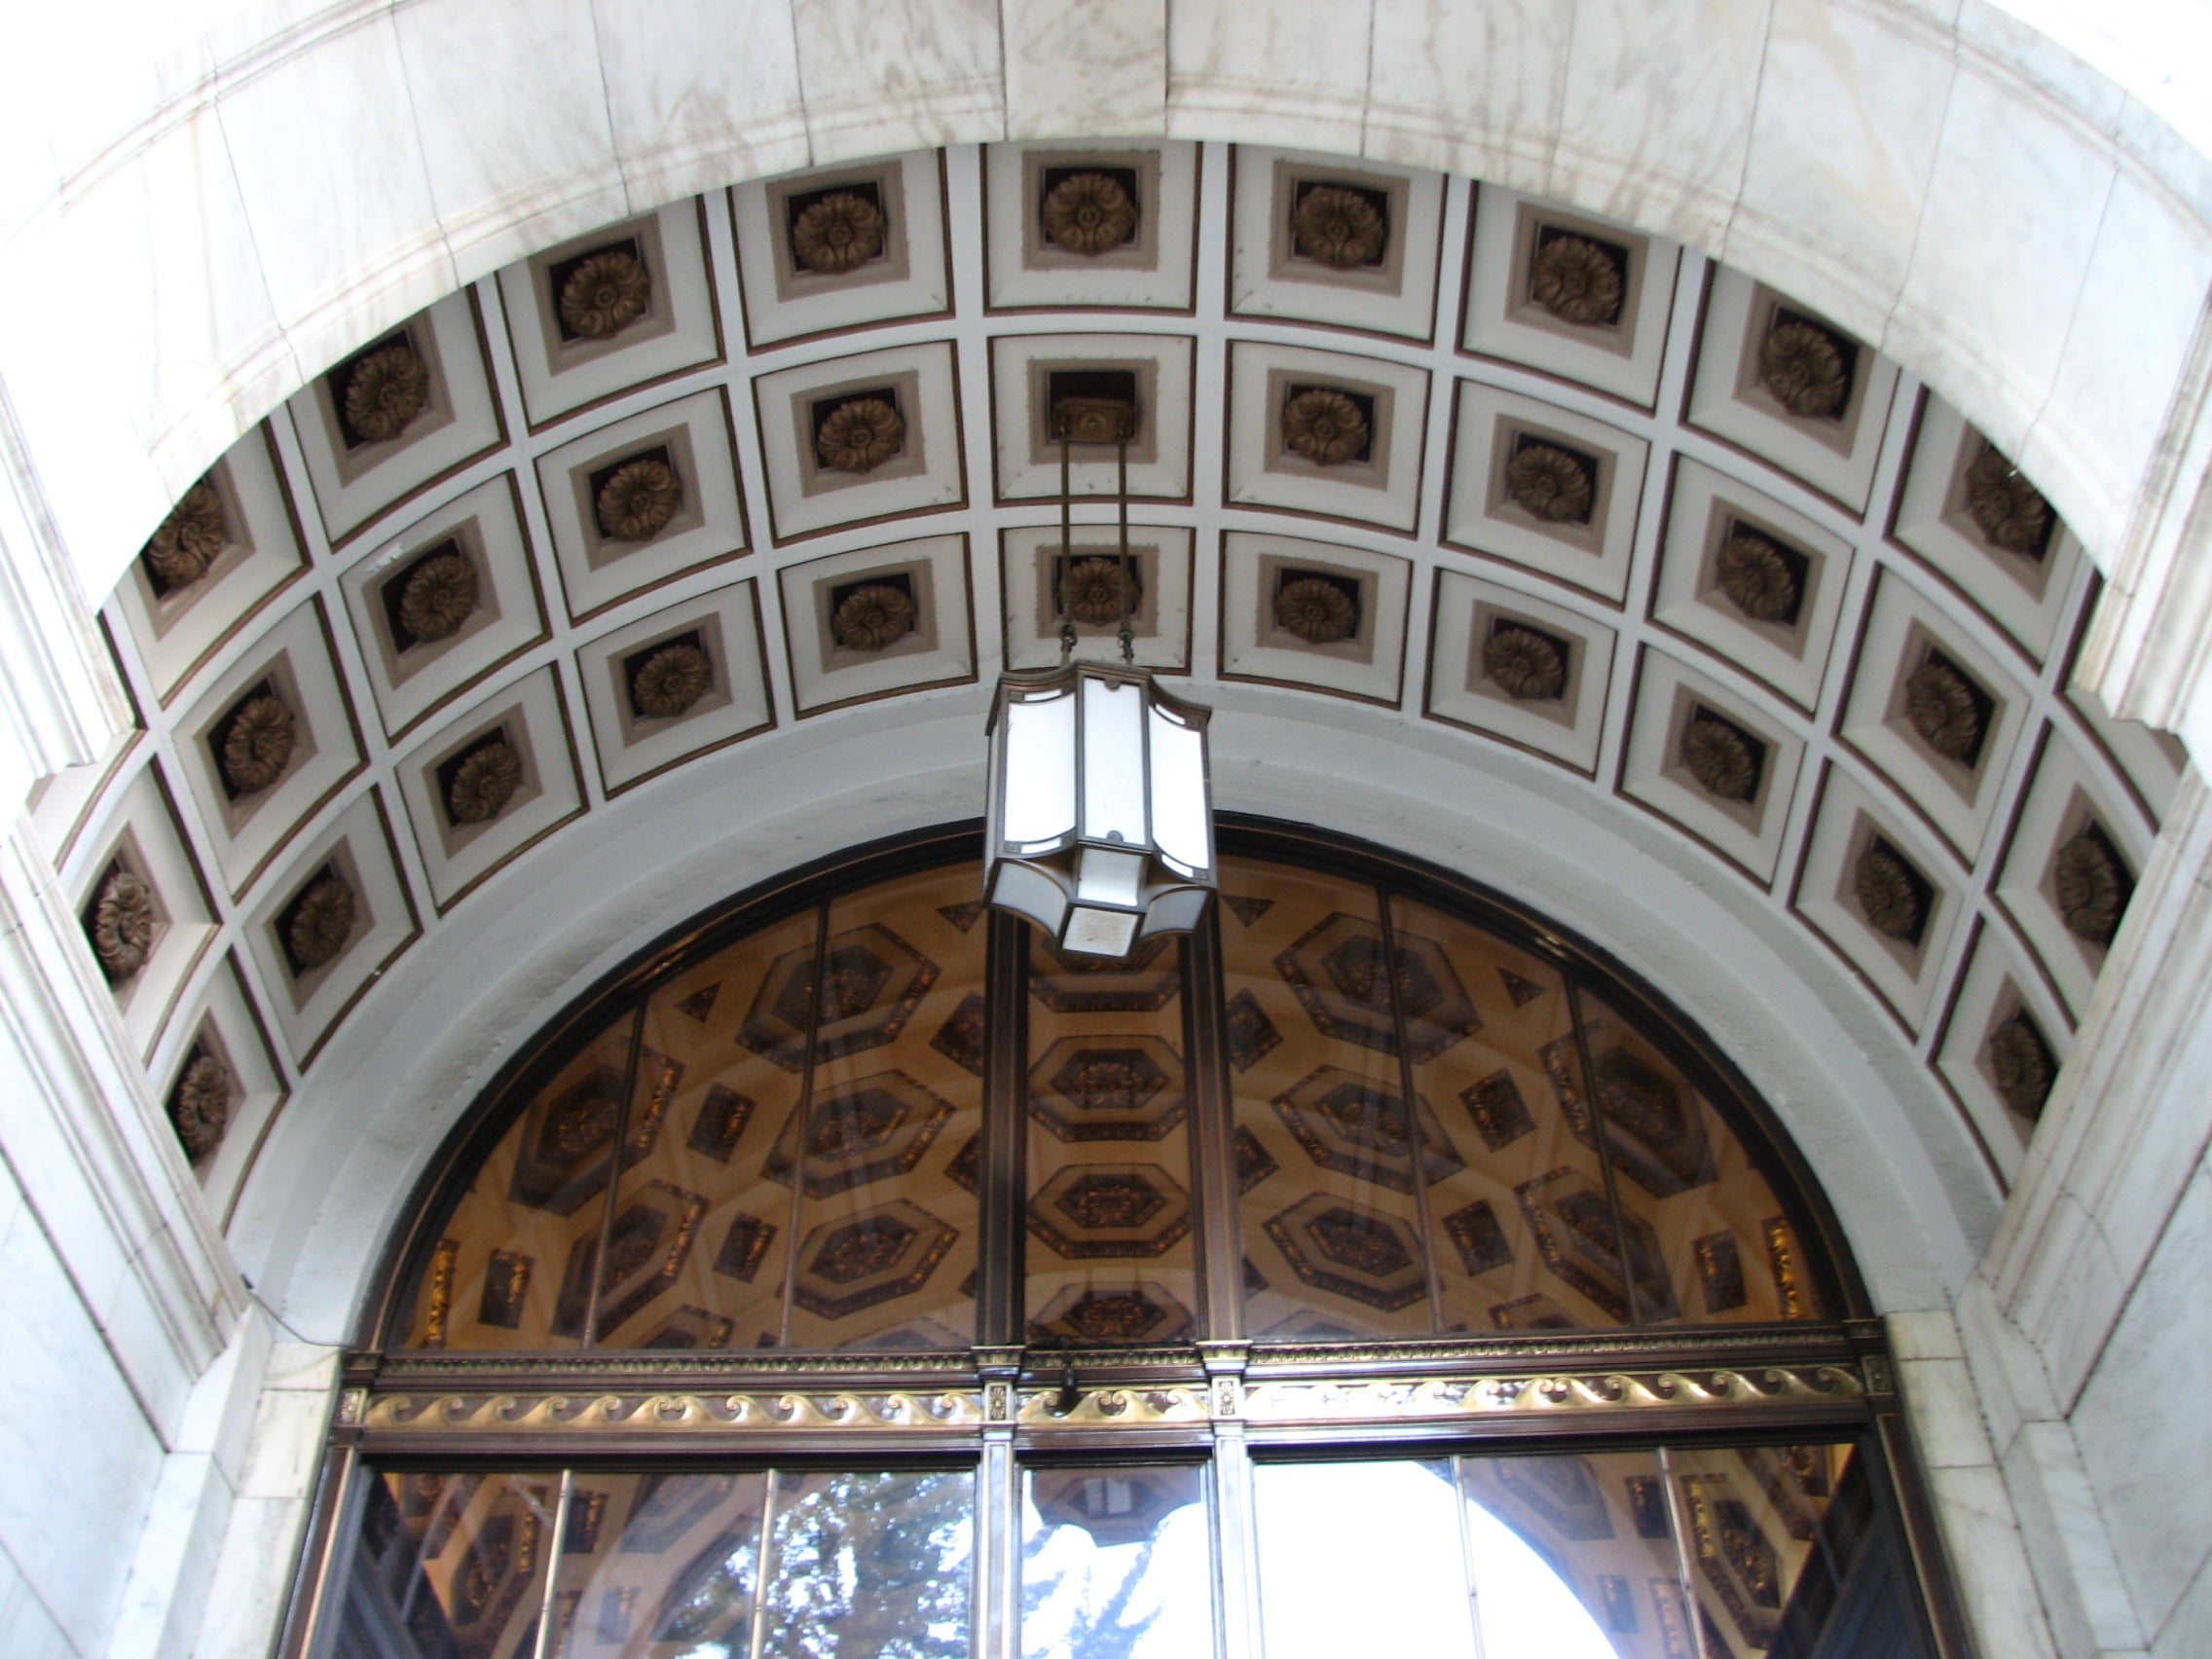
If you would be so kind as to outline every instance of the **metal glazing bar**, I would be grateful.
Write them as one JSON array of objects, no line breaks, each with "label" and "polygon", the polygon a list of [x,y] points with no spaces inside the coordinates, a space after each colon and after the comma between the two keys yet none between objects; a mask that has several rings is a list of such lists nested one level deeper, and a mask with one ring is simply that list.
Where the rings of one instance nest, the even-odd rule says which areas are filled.
[{"label": "metal glazing bar", "polygon": [[766,1631],[766,1593],[772,1568],[773,1526],[780,1471],[772,1465],[763,1471],[763,1499],[755,1567],[755,1583],[753,1591],[748,1648],[749,1659],[763,1659]]},{"label": "metal glazing bar", "polygon": [[1373,890],[1377,901],[1385,962],[1388,966],[1387,987],[1394,1051],[1397,1058],[1401,1098],[1406,1118],[1410,1165],[1409,1174],[1416,1209],[1416,1225],[1419,1235],[1424,1276],[1431,1312],[1431,1330],[1440,1332],[1446,1327],[1436,1238],[1423,1168],[1422,1129],[1418,1112],[1414,1070],[1399,989],[1401,978],[1392,910],[1393,897],[1387,889],[1378,887]]},{"label": "metal glazing bar", "polygon": [[1199,925],[1181,943],[1185,1087],[1190,1105],[1194,1198],[1198,1208],[1197,1253],[1200,1292],[1200,1327],[1214,1339],[1236,1340],[1244,1336],[1240,1191],[1236,1179],[1233,1091],[1226,1051],[1220,902],[1215,898]]},{"label": "metal glazing bar", "polygon": [[810,972],[806,1029],[797,1106],[799,1132],[786,1226],[786,1257],[778,1319],[778,1346],[791,1346],[791,1314],[798,1267],[808,1140],[807,1127],[812,1105],[823,991],[823,977],[832,903],[826,899],[816,908],[816,935]]},{"label": "metal glazing bar", "polygon": [[1641,1328],[1644,1325],[1625,1214],[1619,1196],[1618,1181],[1598,1091],[1599,1087],[1589,1045],[1579,983],[1571,973],[1565,976],[1584,1104],[1614,1231],[1614,1236],[1631,1328]]},{"label": "metal glazing bar", "polygon": [[1010,1436],[992,1435],[984,1444],[978,1470],[970,1649],[973,1659],[1018,1659],[1022,1651],[1021,1631],[1022,1599],[1020,1539],[1021,1516],[1020,1470]]},{"label": "metal glazing bar", "polygon": [[586,1300],[580,1345],[585,1350],[597,1346],[598,1321],[621,1182],[638,1076],[644,1015],[649,999],[641,995],[634,1009],[613,1137],[610,1146],[607,1187],[593,1264],[590,1290]]},{"label": "metal glazing bar", "polygon": [[554,1510],[545,1556],[546,1567],[534,1652],[536,1659],[556,1659],[555,1608],[560,1564],[563,1555],[573,1490],[573,1469],[563,1469],[556,1483]]},{"label": "metal glazing bar", "polygon": [[983,1080],[983,1176],[979,1200],[977,1343],[982,1346],[1021,1345],[1025,1330],[1025,1276],[1027,1018],[1030,927],[1022,918],[995,909],[988,912],[985,982],[985,1068]]}]

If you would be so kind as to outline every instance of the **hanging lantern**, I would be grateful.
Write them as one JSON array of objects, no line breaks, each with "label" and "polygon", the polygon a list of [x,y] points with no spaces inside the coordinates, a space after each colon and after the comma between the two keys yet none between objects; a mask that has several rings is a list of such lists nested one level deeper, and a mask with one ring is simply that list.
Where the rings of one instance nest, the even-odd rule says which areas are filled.
[{"label": "hanging lantern", "polygon": [[[1161,691],[1148,670],[1134,666],[1133,601],[1137,583],[1129,546],[1127,451],[1139,425],[1139,410],[1126,398],[1070,394],[1053,399],[1049,425],[1060,451],[1060,666],[1056,671],[1003,676],[987,727],[990,752],[985,899],[1037,923],[1067,952],[1123,959],[1145,940],[1197,928],[1215,881],[1205,730],[1210,712]],[[1072,523],[1071,449],[1108,444],[1117,448],[1118,546],[1091,550],[1118,560],[1120,666],[1074,662],[1077,631],[1065,582],[1078,558]]]},{"label": "hanging lantern", "polygon": [[1031,918],[1066,951],[1112,958],[1126,957],[1145,939],[1194,930],[1216,882],[1205,734],[1210,712],[1161,691],[1146,669],[1081,662],[1041,674],[1011,674],[1001,679],[988,729],[990,757],[985,896],[988,903]]}]

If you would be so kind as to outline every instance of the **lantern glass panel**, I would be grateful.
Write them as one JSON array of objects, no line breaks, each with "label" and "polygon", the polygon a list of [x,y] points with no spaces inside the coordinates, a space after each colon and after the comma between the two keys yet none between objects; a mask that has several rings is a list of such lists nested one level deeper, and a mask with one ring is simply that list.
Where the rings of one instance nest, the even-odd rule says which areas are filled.
[{"label": "lantern glass panel", "polygon": [[1151,744],[1150,764],[1152,824],[1155,846],[1177,874],[1191,877],[1210,866],[1210,821],[1202,727],[1183,721],[1171,712],[1156,705],[1151,712]]},{"label": "lantern glass panel", "polygon": [[1076,817],[1076,699],[1070,692],[1063,691],[1044,697],[1009,696],[1004,705],[1003,837],[1025,848],[1050,845],[1073,830]]},{"label": "lantern glass panel", "polygon": [[1083,834],[1087,840],[1121,841],[1139,847],[1146,843],[1144,689],[1140,682],[1087,677],[1083,680]]}]

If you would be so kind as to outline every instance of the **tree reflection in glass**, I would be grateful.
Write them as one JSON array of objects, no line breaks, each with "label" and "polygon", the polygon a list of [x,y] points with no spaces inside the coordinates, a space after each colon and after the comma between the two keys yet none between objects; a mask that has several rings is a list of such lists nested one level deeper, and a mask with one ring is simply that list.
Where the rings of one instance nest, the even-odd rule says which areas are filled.
[{"label": "tree reflection in glass", "polygon": [[760,1601],[764,1630],[760,1652],[782,1659],[965,1659],[968,1654],[975,1489],[973,1471],[780,1473],[775,1480],[767,1567]]},{"label": "tree reflection in glass", "polygon": [[1023,1478],[1022,1583],[1022,1651],[1025,1659],[1180,1659],[1212,1651],[1212,1570],[1203,1471],[1195,1465],[1026,1469]]}]

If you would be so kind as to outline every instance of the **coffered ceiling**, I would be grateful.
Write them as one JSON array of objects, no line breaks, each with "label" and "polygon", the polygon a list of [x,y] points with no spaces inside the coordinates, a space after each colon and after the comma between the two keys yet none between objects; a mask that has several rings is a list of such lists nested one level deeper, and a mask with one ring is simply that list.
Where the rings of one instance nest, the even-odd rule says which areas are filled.
[{"label": "coffered ceiling", "polygon": [[533,858],[616,799],[679,800],[688,768],[776,734],[845,730],[920,697],[973,702],[1000,668],[1056,661],[1061,578],[1085,654],[1112,654],[1123,587],[1110,557],[1114,446],[1071,446],[1077,546],[1063,557],[1050,411],[1062,398],[1134,402],[1128,460],[1137,660],[1225,693],[1247,684],[1363,704],[1477,753],[1499,745],[1556,767],[1598,815],[1628,815],[1694,846],[1714,885],[1815,939],[1946,1091],[2000,1180],[2014,1167],[2179,775],[2179,751],[2066,690],[2095,574],[2035,490],[1940,400],[1804,306],[1670,244],[1466,179],[1267,149],[1157,142],[1121,148],[971,147],[835,167],[685,201],[535,255],[436,305],[320,374],[187,495],[103,611],[143,725],[105,762],[52,781],[35,811],[124,1021],[211,1198],[227,1213],[276,1116],[380,977],[425,936],[534,899]]}]

